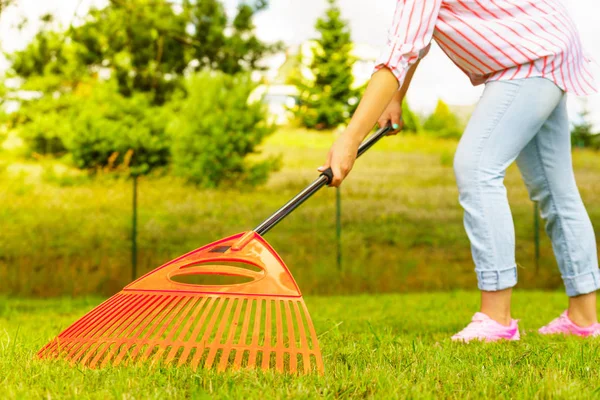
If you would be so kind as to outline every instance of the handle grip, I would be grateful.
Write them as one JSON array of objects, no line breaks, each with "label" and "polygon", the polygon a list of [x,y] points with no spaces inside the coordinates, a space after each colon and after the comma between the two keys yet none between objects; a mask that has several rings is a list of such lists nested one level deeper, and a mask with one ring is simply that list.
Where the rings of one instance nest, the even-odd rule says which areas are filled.
[{"label": "handle grip", "polygon": [[[368,138],[360,144],[357,154],[357,158],[363,154],[371,147],[392,130],[392,126],[388,124],[386,127],[381,128]],[[328,186],[333,179],[334,175],[331,166],[324,171],[319,176],[324,177],[328,180],[326,182]]]}]

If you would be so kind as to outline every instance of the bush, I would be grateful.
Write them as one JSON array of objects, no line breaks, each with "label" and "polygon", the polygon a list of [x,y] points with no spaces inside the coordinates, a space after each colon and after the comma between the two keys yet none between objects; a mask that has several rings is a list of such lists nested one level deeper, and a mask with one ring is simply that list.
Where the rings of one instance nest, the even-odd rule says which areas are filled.
[{"label": "bush", "polygon": [[427,119],[423,125],[423,128],[438,137],[445,138],[460,138],[462,134],[462,130],[457,116],[452,113],[447,104],[440,100],[439,99],[435,110]]},{"label": "bush", "polygon": [[246,184],[255,185],[266,181],[269,172],[278,167],[279,161],[274,158],[251,162],[247,156],[258,153],[257,147],[266,137],[274,132],[274,126],[268,124],[266,110],[262,103],[248,103],[248,97],[256,86],[247,75],[240,74],[233,76],[220,73],[202,72],[191,77],[188,81],[188,96],[183,102],[177,117],[169,127],[172,139],[173,172],[202,187],[214,187],[225,184]]},{"label": "bush", "polygon": [[152,168],[168,164],[170,143],[166,131],[166,127],[170,120],[171,114],[168,108],[153,106],[149,96],[142,94],[136,94],[128,98],[121,95],[113,83],[106,83],[80,88],[74,95],[77,104],[71,109],[70,119],[71,127],[68,134],[64,139],[64,143],[77,167],[83,169],[113,169],[119,166],[125,166],[132,175],[147,174]]},{"label": "bush", "polygon": [[68,96],[62,96],[55,98],[49,95],[46,95],[41,98],[24,102],[19,110],[13,117],[13,123],[17,128],[20,136],[26,144],[29,154],[34,153],[45,155],[60,155],[65,153],[66,151],[62,138],[71,134],[70,112],[74,104],[72,104],[73,99]]}]

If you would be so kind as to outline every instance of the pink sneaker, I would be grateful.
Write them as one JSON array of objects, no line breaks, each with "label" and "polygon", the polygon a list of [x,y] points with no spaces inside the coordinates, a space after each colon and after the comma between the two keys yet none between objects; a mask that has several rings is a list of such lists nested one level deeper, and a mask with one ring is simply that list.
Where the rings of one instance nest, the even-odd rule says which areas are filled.
[{"label": "pink sneaker", "polygon": [[504,339],[507,340],[520,340],[520,334],[518,328],[518,321],[513,319],[510,326],[507,327],[493,320],[485,314],[478,312],[473,315],[471,323],[461,331],[450,338],[454,341],[468,342],[474,340],[489,342],[492,342]]},{"label": "pink sneaker", "polygon": [[574,335],[583,337],[592,336],[600,336],[600,322],[588,327],[581,327],[572,322],[568,316],[567,311],[564,311],[561,316],[555,319],[545,326],[539,329],[539,334],[557,334]]}]

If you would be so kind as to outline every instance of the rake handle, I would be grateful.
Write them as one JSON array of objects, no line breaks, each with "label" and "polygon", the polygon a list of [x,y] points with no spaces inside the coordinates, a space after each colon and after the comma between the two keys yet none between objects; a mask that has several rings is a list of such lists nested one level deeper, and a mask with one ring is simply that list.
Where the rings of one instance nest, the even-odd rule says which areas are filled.
[{"label": "rake handle", "polygon": [[[333,178],[333,171],[329,168],[322,172],[319,177],[283,206],[254,229],[253,231],[262,236],[293,211],[324,186],[329,185]],[[392,129],[391,124],[381,128],[360,144],[357,154],[358,158],[381,139],[389,133]]]}]

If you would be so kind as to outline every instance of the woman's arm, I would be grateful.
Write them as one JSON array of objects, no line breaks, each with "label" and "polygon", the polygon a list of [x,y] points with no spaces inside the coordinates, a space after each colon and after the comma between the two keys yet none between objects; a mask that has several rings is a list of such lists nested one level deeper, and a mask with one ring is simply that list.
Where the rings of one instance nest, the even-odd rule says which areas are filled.
[{"label": "woman's arm", "polygon": [[418,62],[411,66],[399,91],[398,88],[398,81],[392,72],[387,68],[383,68],[374,73],[356,110],[346,130],[334,144],[328,154],[326,163],[317,169],[322,172],[331,166],[334,177],[330,186],[339,186],[352,168],[357,155],[359,145],[368,134],[391,101],[397,101],[401,103],[408,89],[410,82],[418,64]]},{"label": "woman's arm", "polygon": [[350,171],[354,163],[359,144],[366,136],[380,117],[394,96],[400,85],[400,92],[396,98],[401,100],[404,96],[417,63],[427,53],[433,34],[443,0],[398,0],[392,26],[389,33],[387,46],[376,63],[376,71],[373,75],[362,99],[344,134],[335,142],[329,152],[325,165],[319,168],[320,172],[331,166],[334,177],[331,186],[339,186]]},{"label": "woman's arm", "polygon": [[420,61],[417,61],[417,63],[411,66],[406,76],[406,79],[400,89],[394,95],[392,99],[384,111],[379,118],[377,122],[380,128],[385,126],[391,124],[394,130],[387,134],[390,135],[396,135],[402,128],[402,102],[404,99],[413,76]]}]

